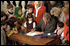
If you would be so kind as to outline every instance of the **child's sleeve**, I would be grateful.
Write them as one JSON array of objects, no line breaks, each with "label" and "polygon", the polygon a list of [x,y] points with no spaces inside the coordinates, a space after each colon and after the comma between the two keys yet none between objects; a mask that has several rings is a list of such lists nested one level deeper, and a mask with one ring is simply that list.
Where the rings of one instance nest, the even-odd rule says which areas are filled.
[{"label": "child's sleeve", "polygon": [[[10,31],[6,33],[9,38],[13,33],[15,30],[14,29],[16,28],[12,28],[12,30],[10,30]],[[17,29],[16,30],[17,32]]]},{"label": "child's sleeve", "polygon": [[25,19],[25,14],[22,14],[21,18],[24,19]]},{"label": "child's sleeve", "polygon": [[10,37],[13,33],[12,29],[8,34],[7,32],[7,36]]},{"label": "child's sleeve", "polygon": [[33,26],[34,29],[36,27],[36,23],[34,21]]},{"label": "child's sleeve", "polygon": [[24,24],[24,27],[26,27],[26,21]]}]

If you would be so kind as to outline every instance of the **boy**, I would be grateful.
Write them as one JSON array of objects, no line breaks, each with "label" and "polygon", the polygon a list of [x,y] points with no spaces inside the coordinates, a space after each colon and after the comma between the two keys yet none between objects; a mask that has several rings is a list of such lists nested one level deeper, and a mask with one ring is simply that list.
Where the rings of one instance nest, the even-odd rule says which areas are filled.
[{"label": "boy", "polygon": [[7,10],[8,10],[6,14],[8,15],[8,20],[9,18],[14,16],[13,9],[13,5],[12,4],[8,4],[7,6]]},{"label": "boy", "polygon": [[7,26],[7,24],[5,20],[2,20],[1,23],[1,45],[6,45],[6,34],[4,30]]},{"label": "boy", "polygon": [[3,20],[7,20],[8,18],[8,16],[4,13],[6,12],[1,11],[1,22]]},{"label": "boy", "polygon": [[55,34],[56,32],[56,34],[61,36],[60,39],[63,40],[64,36],[64,32],[60,33],[59,31],[63,31],[62,30],[64,26],[64,23],[60,22],[57,23],[57,28],[54,32]]},{"label": "boy", "polygon": [[34,17],[33,10],[33,5],[32,4],[28,4],[26,7],[27,9],[24,14],[25,14],[26,19],[27,17],[28,12],[29,13],[33,13],[32,14]]}]

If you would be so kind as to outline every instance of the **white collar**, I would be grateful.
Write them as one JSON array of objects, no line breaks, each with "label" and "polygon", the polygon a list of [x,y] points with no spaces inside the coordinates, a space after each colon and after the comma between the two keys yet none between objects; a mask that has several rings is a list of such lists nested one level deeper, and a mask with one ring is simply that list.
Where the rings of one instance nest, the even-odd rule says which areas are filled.
[{"label": "white collar", "polygon": [[38,11],[42,6],[41,4],[41,6],[37,8],[35,4],[36,14],[35,18],[36,16],[37,18]]},{"label": "white collar", "polygon": [[32,21],[29,21],[29,23],[32,23]]},{"label": "white collar", "polygon": [[35,4],[35,9],[40,9],[42,5],[41,6],[37,8]]}]

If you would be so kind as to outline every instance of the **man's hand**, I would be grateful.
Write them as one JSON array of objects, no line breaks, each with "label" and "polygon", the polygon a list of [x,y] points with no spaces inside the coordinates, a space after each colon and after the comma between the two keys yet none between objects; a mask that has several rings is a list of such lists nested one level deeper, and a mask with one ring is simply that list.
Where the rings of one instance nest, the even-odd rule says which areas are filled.
[{"label": "man's hand", "polygon": [[44,33],[43,32],[37,32],[36,35],[40,35]]},{"label": "man's hand", "polygon": [[31,32],[35,32],[35,29],[31,29]]}]

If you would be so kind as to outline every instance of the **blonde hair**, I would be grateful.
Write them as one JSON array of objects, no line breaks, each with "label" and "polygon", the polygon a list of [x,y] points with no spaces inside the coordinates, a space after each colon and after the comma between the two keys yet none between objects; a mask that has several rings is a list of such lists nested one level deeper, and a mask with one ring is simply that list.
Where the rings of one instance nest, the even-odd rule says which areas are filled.
[{"label": "blonde hair", "polygon": [[34,1],[34,4],[42,4],[42,1]]},{"label": "blonde hair", "polygon": [[63,7],[62,6],[62,10],[65,14],[69,14],[69,6],[67,5]]},{"label": "blonde hair", "polygon": [[60,15],[61,11],[62,11],[61,8],[55,7],[53,7],[50,12],[52,16],[53,14],[54,16],[54,13],[58,15]]}]

